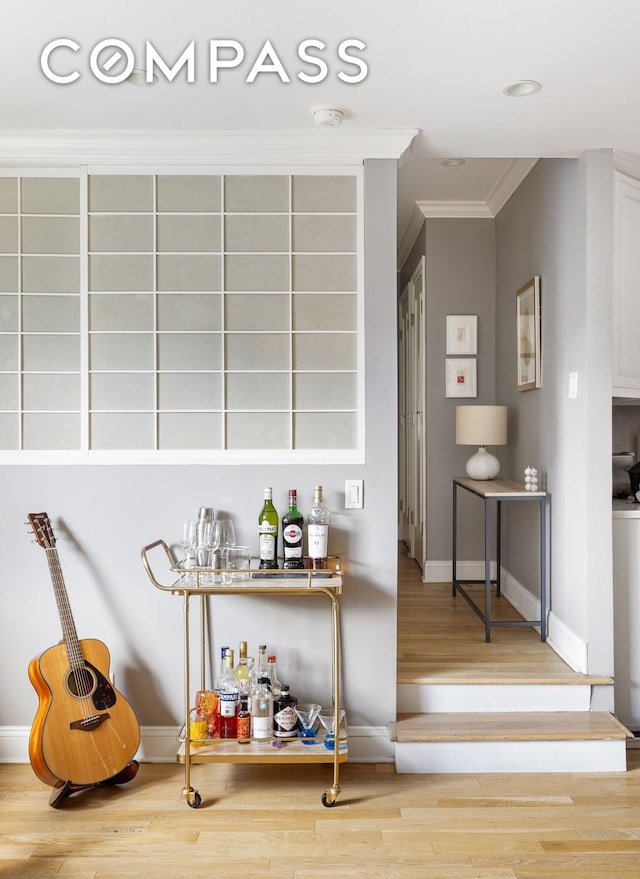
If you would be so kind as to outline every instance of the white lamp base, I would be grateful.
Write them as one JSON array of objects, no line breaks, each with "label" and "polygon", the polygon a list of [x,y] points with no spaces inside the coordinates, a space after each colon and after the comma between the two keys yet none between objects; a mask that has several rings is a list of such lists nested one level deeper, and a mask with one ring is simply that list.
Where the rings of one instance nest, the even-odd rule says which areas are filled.
[{"label": "white lamp base", "polygon": [[467,474],[471,479],[480,480],[490,480],[495,478],[499,475],[500,469],[500,464],[497,458],[491,454],[487,452],[484,446],[480,446],[477,452],[469,458],[466,464],[466,470]]}]

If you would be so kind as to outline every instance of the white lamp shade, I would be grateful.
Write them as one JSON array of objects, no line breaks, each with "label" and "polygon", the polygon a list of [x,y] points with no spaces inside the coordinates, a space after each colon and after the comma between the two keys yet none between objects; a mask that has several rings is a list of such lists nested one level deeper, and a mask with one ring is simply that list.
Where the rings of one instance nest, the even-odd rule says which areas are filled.
[{"label": "white lamp shade", "polygon": [[485,445],[504,445],[507,441],[507,406],[488,406],[468,405],[456,407],[456,443],[478,446],[477,452],[469,458],[466,464],[466,472],[471,479],[480,480],[488,480],[496,478],[500,471],[500,464],[497,458],[485,450]]},{"label": "white lamp shade", "polygon": [[465,405],[456,407],[456,443],[479,446],[492,445],[505,445],[507,441],[507,406],[502,406]]}]

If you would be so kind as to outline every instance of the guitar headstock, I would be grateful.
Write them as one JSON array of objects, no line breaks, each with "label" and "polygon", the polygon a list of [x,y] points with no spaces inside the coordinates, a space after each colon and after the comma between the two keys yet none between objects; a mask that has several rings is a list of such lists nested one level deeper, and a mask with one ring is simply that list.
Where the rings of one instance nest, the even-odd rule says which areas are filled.
[{"label": "guitar headstock", "polygon": [[28,521],[32,528],[37,543],[44,549],[51,549],[55,547],[56,540],[54,536],[52,527],[47,512],[37,513],[28,514]]}]

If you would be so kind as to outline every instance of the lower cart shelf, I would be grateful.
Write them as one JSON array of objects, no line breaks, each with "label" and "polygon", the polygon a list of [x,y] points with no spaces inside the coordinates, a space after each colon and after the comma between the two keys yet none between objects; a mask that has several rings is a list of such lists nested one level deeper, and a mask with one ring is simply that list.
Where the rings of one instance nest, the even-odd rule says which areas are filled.
[{"label": "lower cart shelf", "polygon": [[[240,743],[236,740],[212,740],[203,744],[191,743],[189,758],[192,764],[217,763],[262,763],[266,764],[293,763],[335,763],[335,752],[324,748],[323,737],[318,737],[318,743],[305,745],[302,740],[279,742],[275,740],[252,740],[246,743]],[[183,764],[187,761],[185,744],[182,743],[177,753],[177,762]],[[348,749],[340,747],[338,755],[338,762],[345,762],[348,757]]]}]

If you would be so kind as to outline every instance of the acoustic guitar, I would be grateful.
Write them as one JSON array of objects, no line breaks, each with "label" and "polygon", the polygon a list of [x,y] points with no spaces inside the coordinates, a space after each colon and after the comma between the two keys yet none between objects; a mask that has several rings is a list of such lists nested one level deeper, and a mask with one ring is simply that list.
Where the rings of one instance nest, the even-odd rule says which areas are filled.
[{"label": "acoustic guitar", "polygon": [[78,639],[60,565],[51,524],[46,512],[27,515],[37,542],[45,550],[63,633],[63,640],[31,661],[28,670],[29,678],[39,698],[39,704],[29,737],[29,758],[36,776],[44,783],[54,788],[49,803],[55,807],[71,792],[98,784],[120,784],[130,780],[136,775],[138,764],[133,758],[139,746],[140,732],[136,715],[127,701],[112,685],[109,675],[110,655],[105,643],[94,639]]}]

